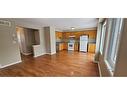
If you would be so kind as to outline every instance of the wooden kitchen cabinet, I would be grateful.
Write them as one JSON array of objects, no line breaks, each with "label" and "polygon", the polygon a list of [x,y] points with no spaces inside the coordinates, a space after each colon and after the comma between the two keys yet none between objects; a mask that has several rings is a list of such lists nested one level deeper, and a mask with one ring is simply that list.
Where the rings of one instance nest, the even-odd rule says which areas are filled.
[{"label": "wooden kitchen cabinet", "polygon": [[70,33],[68,31],[66,34],[66,39],[68,39],[70,35]]},{"label": "wooden kitchen cabinet", "polygon": [[59,46],[59,50],[63,50],[64,48],[64,43],[60,43]]},{"label": "wooden kitchen cabinet", "polygon": [[58,39],[62,39],[63,37],[63,33],[61,32],[56,32],[56,38]]},{"label": "wooden kitchen cabinet", "polygon": [[93,43],[92,45],[92,43],[88,45],[88,52],[93,53],[95,53],[96,44]]},{"label": "wooden kitchen cabinet", "polygon": [[75,43],[74,48],[75,51],[78,51],[79,49],[79,43]]},{"label": "wooden kitchen cabinet", "polygon": [[59,32],[56,32],[56,39],[60,38],[59,37]]},{"label": "wooden kitchen cabinet", "polygon": [[[82,31],[78,31],[72,32],[68,31],[64,32],[57,31],[56,34],[56,39],[58,42],[62,42],[60,43],[59,44],[59,49],[57,50],[68,50],[68,44],[70,37],[71,36],[75,36],[75,38],[76,42],[79,42],[80,40],[80,36],[83,35],[88,35],[89,36],[89,40],[91,41],[95,41],[96,39],[96,35],[97,31],[95,30],[86,30]],[[95,43],[89,43],[88,46],[88,52],[95,53],[95,49],[96,47]],[[78,51],[79,49],[79,44],[80,43],[75,43],[74,48],[75,51]]]},{"label": "wooden kitchen cabinet", "polygon": [[63,43],[63,50],[67,50],[68,48],[68,43]]}]

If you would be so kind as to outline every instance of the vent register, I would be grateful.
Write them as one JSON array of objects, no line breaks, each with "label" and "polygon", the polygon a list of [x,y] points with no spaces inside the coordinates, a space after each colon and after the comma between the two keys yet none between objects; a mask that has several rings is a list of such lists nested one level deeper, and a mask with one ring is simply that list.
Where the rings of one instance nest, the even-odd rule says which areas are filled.
[{"label": "vent register", "polygon": [[10,27],[11,26],[11,22],[3,20],[0,20],[0,25]]}]

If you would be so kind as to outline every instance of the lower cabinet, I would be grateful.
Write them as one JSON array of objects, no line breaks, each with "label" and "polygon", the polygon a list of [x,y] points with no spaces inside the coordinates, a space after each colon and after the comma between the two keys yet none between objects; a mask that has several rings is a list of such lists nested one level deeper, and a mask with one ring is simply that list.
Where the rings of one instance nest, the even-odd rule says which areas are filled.
[{"label": "lower cabinet", "polygon": [[79,49],[79,43],[75,43],[74,48],[75,51],[78,51]]},{"label": "lower cabinet", "polygon": [[67,50],[68,48],[68,43],[63,43],[63,50]]},{"label": "lower cabinet", "polygon": [[89,43],[88,48],[88,52],[93,53],[95,53],[96,44],[92,43]]},{"label": "lower cabinet", "polygon": [[[59,51],[64,50],[68,50],[68,43],[59,43]],[[77,43],[75,43],[74,48],[75,51],[78,51],[79,49],[79,44]]]},{"label": "lower cabinet", "polygon": [[[58,48],[59,51],[64,50],[68,50],[68,43],[59,43]],[[95,53],[96,44],[92,43],[89,43],[88,46],[88,52],[93,53]],[[79,43],[75,43],[74,48],[75,51],[79,51]]]},{"label": "lower cabinet", "polygon": [[59,45],[59,50],[63,50],[64,49],[64,45],[65,44],[61,43]]}]

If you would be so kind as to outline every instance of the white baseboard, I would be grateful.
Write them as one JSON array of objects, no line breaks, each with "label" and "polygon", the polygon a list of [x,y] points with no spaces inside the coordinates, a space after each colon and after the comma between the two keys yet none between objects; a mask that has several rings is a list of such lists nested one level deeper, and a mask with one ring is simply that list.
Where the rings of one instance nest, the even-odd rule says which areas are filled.
[{"label": "white baseboard", "polygon": [[45,54],[51,55],[56,54],[56,52],[52,52],[54,53],[47,53]]},{"label": "white baseboard", "polygon": [[45,54],[51,55],[51,53],[47,53]]},{"label": "white baseboard", "polygon": [[16,64],[23,62],[21,60],[13,63],[11,63],[3,66],[1,65],[0,64],[0,68],[3,68]]},{"label": "white baseboard", "polygon": [[99,62],[94,60],[93,62],[97,64],[98,64],[99,74],[100,77],[102,77],[101,71],[100,67]]},{"label": "white baseboard", "polygon": [[1,63],[0,65],[0,69],[2,67]]},{"label": "white baseboard", "polygon": [[36,55],[37,56],[34,55],[35,58],[46,54],[47,53],[42,53],[44,54]]},{"label": "white baseboard", "polygon": [[102,77],[101,70],[99,63],[98,63],[99,75],[101,77]]},{"label": "white baseboard", "polygon": [[24,55],[31,55],[33,53],[21,53]]},{"label": "white baseboard", "polygon": [[52,52],[54,53],[51,53],[51,55],[56,54],[56,52]]}]

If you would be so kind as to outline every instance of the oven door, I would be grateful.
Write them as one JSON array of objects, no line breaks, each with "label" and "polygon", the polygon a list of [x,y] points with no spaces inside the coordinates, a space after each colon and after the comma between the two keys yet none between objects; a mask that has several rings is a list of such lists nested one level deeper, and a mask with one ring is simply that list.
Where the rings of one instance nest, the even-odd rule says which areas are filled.
[{"label": "oven door", "polygon": [[74,50],[74,43],[68,43],[68,50]]}]

